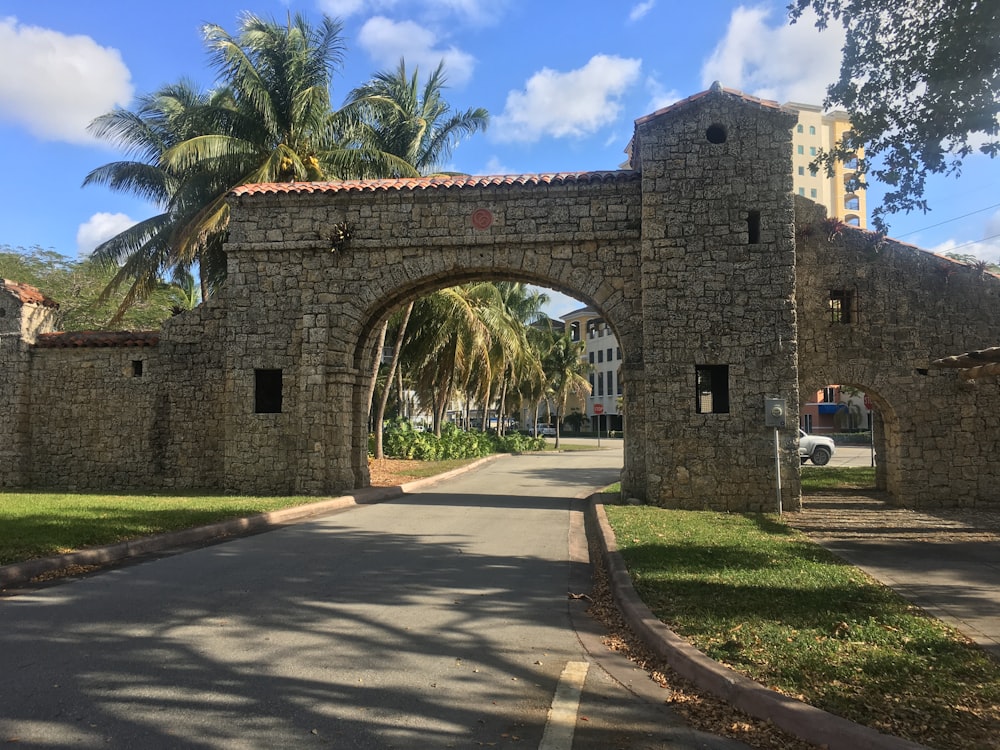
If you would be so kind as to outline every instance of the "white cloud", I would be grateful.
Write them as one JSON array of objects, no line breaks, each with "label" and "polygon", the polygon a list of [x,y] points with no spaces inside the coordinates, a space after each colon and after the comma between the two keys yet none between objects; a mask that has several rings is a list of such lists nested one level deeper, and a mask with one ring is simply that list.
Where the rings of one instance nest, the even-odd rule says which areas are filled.
[{"label": "white cloud", "polygon": [[358,41],[381,69],[395,69],[401,57],[405,59],[409,71],[418,66],[423,74],[430,74],[443,60],[447,83],[451,86],[461,86],[470,79],[475,65],[473,56],[454,47],[438,48],[439,40],[434,32],[412,21],[397,22],[379,15],[366,21],[359,32]]},{"label": "white cloud", "polygon": [[716,79],[725,86],[738,89],[747,93],[781,102],[822,103],[828,86],[838,78],[844,38],[843,29],[835,23],[822,32],[814,27],[814,16],[806,14],[795,24],[789,25],[782,14],[772,27],[769,23],[768,8],[740,6],[733,11],[725,36],[702,67],[702,84],[706,89]]},{"label": "white cloud", "polygon": [[647,113],[655,112],[672,104],[683,98],[676,89],[666,89],[656,76],[649,76],[646,80],[646,87],[650,97],[647,107]]},{"label": "white cloud", "polygon": [[639,20],[648,14],[652,10],[655,5],[656,0],[646,0],[632,7],[632,8],[629,14],[629,21],[634,22]]},{"label": "white cloud", "polygon": [[498,157],[494,156],[486,162],[485,171],[481,174],[488,175],[504,175],[513,173],[511,169],[507,167],[500,161]]},{"label": "white cloud", "polygon": [[91,254],[97,246],[137,223],[137,222],[125,214],[121,213],[113,213],[100,212],[91,216],[89,220],[78,227],[76,238],[78,254],[82,257]]},{"label": "white cloud", "polygon": [[[333,17],[343,19],[358,13],[365,9],[367,4],[371,8],[372,2],[365,3],[365,0],[318,0],[317,5],[318,9],[322,12]],[[379,7],[383,6],[380,2]]]},{"label": "white cloud", "polygon": [[117,50],[101,46],[88,36],[69,36],[44,28],[20,25],[15,18],[1,18],[0,23],[0,119],[21,125],[40,139],[76,143],[91,143],[95,139],[86,132],[86,126],[96,117],[118,106],[127,106],[133,93],[130,73]]},{"label": "white cloud", "polygon": [[523,91],[512,91],[508,93],[504,111],[493,123],[491,131],[499,141],[535,142],[544,136],[557,137],[582,137],[593,133],[616,120],[621,110],[620,96],[640,77],[641,60],[596,54],[582,68],[564,73],[546,68],[533,75],[528,81]]},{"label": "white cloud", "polygon": [[331,16],[343,19],[354,15],[387,13],[403,5],[422,18],[440,18],[457,16],[463,20],[478,24],[488,24],[496,21],[502,13],[509,0],[316,0],[319,10]]},{"label": "white cloud", "polygon": [[971,255],[983,260],[994,262],[1000,262],[1000,210],[991,216],[982,227],[982,241],[949,239],[933,247],[931,251],[942,255],[950,252]]}]

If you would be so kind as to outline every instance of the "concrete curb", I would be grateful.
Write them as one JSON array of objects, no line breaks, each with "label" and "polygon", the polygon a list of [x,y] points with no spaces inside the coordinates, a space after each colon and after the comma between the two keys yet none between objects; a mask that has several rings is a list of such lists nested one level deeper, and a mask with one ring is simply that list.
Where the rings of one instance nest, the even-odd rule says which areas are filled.
[{"label": "concrete curb", "polygon": [[678,636],[654,616],[650,609],[641,601],[633,586],[599,496],[589,502],[588,511],[592,527],[598,538],[614,598],[630,627],[655,653],[666,661],[676,672],[696,685],[755,717],[766,720],[805,741],[833,750],[926,750],[926,746],[878,732],[769,689],[715,661]]},{"label": "concrete curb", "polygon": [[507,454],[494,454],[467,465],[441,474],[395,486],[358,489],[354,493],[294,507],[216,522],[211,524],[128,540],[111,545],[89,548],[65,554],[33,559],[0,567],[0,589],[7,586],[23,584],[40,575],[73,566],[103,565],[151,553],[227,537],[233,537],[275,528],[310,519],[336,510],[386,501],[433,485],[477,468],[489,462],[502,458]]}]

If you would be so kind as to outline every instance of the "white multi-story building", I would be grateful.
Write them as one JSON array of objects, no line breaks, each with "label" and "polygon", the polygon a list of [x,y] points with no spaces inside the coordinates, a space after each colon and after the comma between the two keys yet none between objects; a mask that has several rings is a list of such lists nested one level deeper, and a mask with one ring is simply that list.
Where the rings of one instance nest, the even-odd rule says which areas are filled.
[{"label": "white multi-story building", "polygon": [[[569,415],[575,409],[588,418],[593,431],[621,431],[623,427],[620,399],[623,392],[620,369],[622,361],[622,351],[612,330],[593,308],[587,306],[569,313],[562,317],[566,330],[574,341],[585,341],[586,349],[583,355],[591,366],[589,375],[591,394],[585,399],[572,399],[566,408]],[[594,404],[599,404],[603,413],[599,416],[595,414]]]}]

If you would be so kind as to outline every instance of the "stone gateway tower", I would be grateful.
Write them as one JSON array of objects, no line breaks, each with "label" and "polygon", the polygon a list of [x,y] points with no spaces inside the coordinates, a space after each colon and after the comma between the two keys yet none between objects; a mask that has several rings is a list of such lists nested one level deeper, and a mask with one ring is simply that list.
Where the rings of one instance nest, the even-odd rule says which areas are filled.
[{"label": "stone gateway tower", "polygon": [[[797,431],[800,385],[815,389],[827,377],[871,391],[884,419],[877,432],[881,484],[897,502],[917,505],[956,502],[1000,504],[1000,463],[980,460],[1000,448],[1000,398],[995,384],[963,384],[947,373],[927,374],[930,360],[1000,343],[1000,280],[922,251],[826,220],[815,205],[791,195],[791,110],[717,86],[636,121],[628,168],[603,172],[248,185],[232,192],[227,284],[222,294],[151,333],[56,333],[44,302],[15,285],[0,297],[3,368],[0,378],[0,486],[95,488],[195,488],[246,493],[332,494],[367,485],[367,400],[378,328],[397,307],[427,292],[476,279],[515,280],[557,289],[585,301],[612,327],[623,350],[625,433],[624,491],[630,496],[668,507],[771,511],[777,505],[776,447],[785,509],[799,505]],[[854,316],[831,318],[831,300],[852,295]],[[771,426],[764,405],[782,402],[783,426]],[[945,463],[948,441],[975,457]],[[915,392],[934,408],[908,408]],[[941,409],[955,409],[961,420],[941,418]],[[934,458],[933,478],[921,468]]]},{"label": "stone gateway tower", "polygon": [[[773,105],[716,88],[637,121],[632,147],[632,167],[641,173],[642,197],[641,277],[642,359],[640,366],[625,373],[628,398],[627,421],[643,424],[644,480],[630,477],[624,484],[644,497],[676,507],[762,510],[776,507],[773,431],[764,425],[765,398],[782,398],[791,406],[785,424],[797,426],[797,394],[794,237],[791,174],[791,131],[797,117]],[[786,430],[783,460],[787,507],[797,505],[798,489],[794,433]]]}]

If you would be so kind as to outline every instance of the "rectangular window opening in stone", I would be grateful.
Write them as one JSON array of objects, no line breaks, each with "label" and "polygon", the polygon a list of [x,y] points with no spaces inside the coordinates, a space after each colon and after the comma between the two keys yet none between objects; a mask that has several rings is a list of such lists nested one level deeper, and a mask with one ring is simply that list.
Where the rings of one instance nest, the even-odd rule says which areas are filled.
[{"label": "rectangular window opening in stone", "polygon": [[696,367],[696,411],[703,414],[714,413],[729,413],[729,394],[728,365],[701,365]]},{"label": "rectangular window opening in stone", "polygon": [[255,413],[282,413],[282,369],[255,369]]},{"label": "rectangular window opening in stone", "polygon": [[142,377],[143,373],[143,360],[133,360],[131,363],[131,369],[132,377]]},{"label": "rectangular window opening in stone", "polygon": [[748,212],[747,224],[748,238],[748,244],[759,244],[761,241],[761,218],[760,211],[752,210]]},{"label": "rectangular window opening in stone", "polygon": [[600,371],[597,375],[597,396],[604,396],[604,373]]},{"label": "rectangular window opening in stone", "polygon": [[856,307],[853,292],[850,290],[831,290],[828,303],[831,323],[847,325],[853,323],[856,316]]}]

